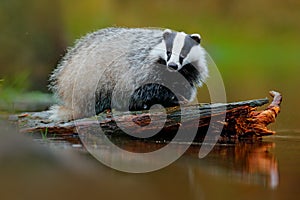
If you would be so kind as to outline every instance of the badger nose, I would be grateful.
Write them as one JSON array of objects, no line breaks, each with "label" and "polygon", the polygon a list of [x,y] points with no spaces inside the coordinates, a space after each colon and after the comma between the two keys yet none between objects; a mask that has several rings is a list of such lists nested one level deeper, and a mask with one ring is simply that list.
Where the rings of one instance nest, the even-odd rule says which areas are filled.
[{"label": "badger nose", "polygon": [[168,64],[168,67],[173,70],[177,70],[178,69],[178,65],[176,63],[172,62]]}]

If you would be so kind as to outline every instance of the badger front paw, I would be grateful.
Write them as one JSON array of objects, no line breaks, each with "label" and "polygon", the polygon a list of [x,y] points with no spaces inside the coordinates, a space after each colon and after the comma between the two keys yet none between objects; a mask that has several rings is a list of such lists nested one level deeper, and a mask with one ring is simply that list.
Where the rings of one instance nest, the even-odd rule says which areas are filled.
[{"label": "badger front paw", "polygon": [[182,95],[178,95],[178,103],[181,104],[188,104],[189,102],[190,101],[183,96]]}]

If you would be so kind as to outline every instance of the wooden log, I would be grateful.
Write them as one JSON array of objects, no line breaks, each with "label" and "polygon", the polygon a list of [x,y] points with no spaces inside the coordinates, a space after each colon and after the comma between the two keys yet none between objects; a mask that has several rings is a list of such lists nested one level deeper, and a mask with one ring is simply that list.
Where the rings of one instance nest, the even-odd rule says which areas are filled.
[{"label": "wooden log", "polygon": [[[273,99],[270,105],[265,109],[257,112],[257,108],[266,104],[269,102],[267,98],[263,99],[245,101],[232,103],[220,104],[206,104],[192,105],[180,107],[174,107],[163,109],[158,109],[150,112],[113,112],[113,114],[109,111],[100,114],[96,117],[61,123],[54,122],[49,120],[49,114],[47,111],[36,113],[28,113],[17,116],[17,122],[22,133],[45,134],[50,138],[60,139],[69,141],[73,143],[79,143],[78,128],[85,129],[89,132],[99,130],[99,125],[104,133],[109,136],[127,139],[138,139],[143,132],[150,131],[157,131],[156,135],[143,140],[170,141],[176,134],[182,123],[181,119],[185,119],[185,129],[187,130],[199,127],[194,141],[199,142],[203,141],[211,121],[213,119],[212,127],[216,132],[221,131],[221,134],[218,134],[219,142],[235,142],[242,139],[261,139],[261,137],[274,134],[275,132],[268,129],[267,125],[274,122],[280,110],[280,105],[282,98],[280,93],[272,91],[270,93]],[[126,126],[127,130],[130,130],[130,135],[124,133],[120,127]],[[217,119],[226,115],[225,120]],[[163,128],[159,127],[160,124],[164,124]],[[222,130],[218,130],[217,127],[222,127]]]}]

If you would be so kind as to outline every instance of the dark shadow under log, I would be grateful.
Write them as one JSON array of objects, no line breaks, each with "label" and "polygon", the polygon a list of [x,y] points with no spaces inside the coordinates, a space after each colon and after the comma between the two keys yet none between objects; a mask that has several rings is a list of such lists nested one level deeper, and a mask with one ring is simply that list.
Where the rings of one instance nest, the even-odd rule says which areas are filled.
[{"label": "dark shadow under log", "polygon": [[[216,135],[219,142],[236,142],[240,140],[247,139],[256,140],[262,137],[274,134],[275,132],[268,129],[267,125],[274,122],[280,110],[280,105],[282,98],[280,93],[271,90],[270,95],[274,98],[267,108],[261,111],[257,111],[257,108],[266,104],[269,102],[267,98],[263,99],[245,101],[232,103],[220,104],[206,104],[192,105],[181,107],[175,107],[147,112],[113,112],[114,114],[110,112],[102,113],[96,117],[83,119],[64,123],[53,122],[48,119],[49,115],[48,111],[36,113],[28,113],[17,116],[16,120],[22,133],[42,134],[46,134],[48,138],[53,138],[57,140],[65,140],[74,143],[80,143],[77,130],[84,128],[89,131],[99,130],[99,124],[103,132],[110,137],[114,137],[130,139],[139,139],[141,134],[148,131],[157,131],[157,134],[151,137],[142,139],[143,140],[170,141],[176,134],[184,119],[185,129],[188,134],[188,129],[198,129],[194,142],[202,142],[206,135],[209,125],[211,126],[213,131],[218,132]],[[119,126],[126,126],[126,130],[130,130],[130,135],[124,133]],[[160,124],[164,124],[163,128],[161,128]],[[223,121],[222,116],[226,116]]]}]

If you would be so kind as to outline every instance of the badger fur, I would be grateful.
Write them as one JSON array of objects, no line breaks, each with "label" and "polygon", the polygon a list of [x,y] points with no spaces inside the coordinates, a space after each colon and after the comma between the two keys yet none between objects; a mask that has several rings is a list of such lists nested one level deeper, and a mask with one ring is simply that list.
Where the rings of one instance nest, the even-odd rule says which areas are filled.
[{"label": "badger fur", "polygon": [[[58,66],[53,72],[50,78],[50,87],[60,101],[59,105],[56,105],[51,108],[51,120],[64,121],[91,116],[99,113],[111,108],[111,104],[117,109],[123,109],[125,104],[125,109],[134,110],[146,110],[155,104],[160,104],[166,107],[176,105],[185,100],[192,101],[195,97],[197,86],[201,86],[207,77],[208,73],[205,50],[200,45],[200,35],[196,34],[189,35],[183,32],[178,32],[167,29],[167,30],[147,28],[106,28],[90,34],[77,41],[74,47],[69,50]],[[159,83],[167,79],[172,83],[167,86]],[[180,82],[178,76],[184,77],[187,83]],[[179,95],[173,94],[172,89],[179,90]],[[117,96],[114,100],[112,97],[113,93]]]}]

